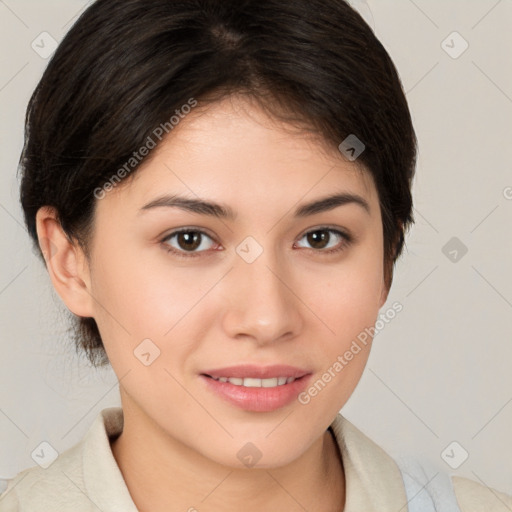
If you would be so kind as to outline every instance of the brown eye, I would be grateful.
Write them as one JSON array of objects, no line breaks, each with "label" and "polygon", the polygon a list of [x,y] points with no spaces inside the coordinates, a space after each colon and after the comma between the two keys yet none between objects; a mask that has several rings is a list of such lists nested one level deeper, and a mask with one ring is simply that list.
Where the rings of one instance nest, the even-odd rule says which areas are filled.
[{"label": "brown eye", "polygon": [[[199,230],[185,228],[180,230],[175,231],[168,235],[161,241],[167,250],[181,256],[199,256],[201,253],[206,252],[214,245],[214,243],[210,236],[204,232]],[[209,239],[210,245],[208,242]]]},{"label": "brown eye", "polygon": [[201,236],[198,232],[194,232],[190,231],[191,232],[182,232],[178,233],[176,239],[179,246],[183,249],[188,251],[192,251],[196,249],[200,246]]},{"label": "brown eye", "polygon": [[328,243],[331,237],[327,230],[320,230],[318,231],[311,232],[306,235],[308,243],[315,249],[324,249]]},{"label": "brown eye", "polygon": [[305,239],[310,248],[320,253],[333,253],[343,249],[352,241],[350,236],[336,229],[328,228],[321,228],[307,232],[302,236],[301,240]]}]

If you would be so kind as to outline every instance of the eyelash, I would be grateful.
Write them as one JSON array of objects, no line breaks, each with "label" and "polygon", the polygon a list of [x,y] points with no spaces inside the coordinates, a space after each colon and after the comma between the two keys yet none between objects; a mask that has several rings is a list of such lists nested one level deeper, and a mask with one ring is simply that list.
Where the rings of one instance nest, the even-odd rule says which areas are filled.
[{"label": "eyelash", "polygon": [[[310,248],[310,250],[315,252],[324,256],[328,256],[342,251],[352,244],[353,240],[353,237],[347,233],[337,229],[326,226],[323,226],[306,232],[298,239],[300,240],[309,234],[317,232],[326,231],[334,234],[340,236],[343,240],[337,247],[326,250]],[[160,242],[166,251],[168,253],[172,253],[177,256],[183,258],[192,258],[200,256],[204,253],[210,251],[203,251],[189,252],[177,250],[165,243],[180,233],[194,233],[204,235],[213,240],[213,238],[205,232],[199,229],[193,228],[181,228],[166,235]]]}]

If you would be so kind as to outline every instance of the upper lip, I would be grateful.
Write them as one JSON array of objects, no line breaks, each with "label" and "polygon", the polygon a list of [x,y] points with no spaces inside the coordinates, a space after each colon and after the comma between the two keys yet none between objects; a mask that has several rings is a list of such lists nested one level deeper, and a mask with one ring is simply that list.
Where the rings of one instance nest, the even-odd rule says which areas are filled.
[{"label": "upper lip", "polygon": [[252,364],[244,364],[204,371],[201,374],[217,378],[221,377],[230,378],[257,378],[262,379],[282,377],[290,377],[299,378],[311,373],[310,371],[300,368],[288,365],[280,365],[260,366]]}]

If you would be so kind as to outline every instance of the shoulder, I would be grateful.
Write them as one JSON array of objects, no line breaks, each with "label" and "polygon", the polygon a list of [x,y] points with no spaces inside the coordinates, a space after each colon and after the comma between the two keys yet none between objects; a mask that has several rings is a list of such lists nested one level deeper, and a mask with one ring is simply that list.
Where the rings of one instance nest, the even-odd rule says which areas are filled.
[{"label": "shoulder", "polygon": [[434,510],[444,510],[452,512],[512,512],[512,497],[471,479],[455,476],[441,470],[429,460],[420,457],[404,456],[395,459],[401,470],[408,498],[409,510],[415,511]]},{"label": "shoulder", "polygon": [[[9,481],[6,489],[0,497],[0,512],[14,512],[20,510],[23,503],[23,510],[47,510],[45,507],[51,498],[51,505],[57,507],[59,503],[81,503],[83,499],[83,481],[81,467],[81,443],[78,444],[61,454],[52,465],[45,469],[38,466],[31,467],[22,471]],[[77,507],[77,511],[82,510]]]},{"label": "shoulder", "polygon": [[99,506],[113,503],[118,496],[124,507],[124,511],[133,511],[133,506],[124,487],[122,477],[111,452],[109,441],[109,437],[120,433],[123,423],[122,408],[108,408],[101,411],[82,440],[63,452],[47,467],[34,466],[22,471],[9,481],[6,489],[0,496],[0,512],[15,512],[22,511],[54,512],[58,510],[68,510],[71,505],[74,512],[87,512],[97,510]]},{"label": "shoulder", "polygon": [[453,476],[452,482],[455,493],[461,512],[510,512],[512,509],[512,496],[483,485],[478,482],[463,477]]},{"label": "shoulder", "polygon": [[[512,496],[467,478],[455,476],[443,471],[428,459],[410,454],[388,454],[343,416],[339,413],[331,425],[339,446],[346,472],[348,490],[354,499],[356,495],[359,503],[364,499],[364,510],[403,510],[406,502],[408,511],[420,511],[441,510],[463,512],[512,512]],[[383,503],[391,506],[382,507]]]}]

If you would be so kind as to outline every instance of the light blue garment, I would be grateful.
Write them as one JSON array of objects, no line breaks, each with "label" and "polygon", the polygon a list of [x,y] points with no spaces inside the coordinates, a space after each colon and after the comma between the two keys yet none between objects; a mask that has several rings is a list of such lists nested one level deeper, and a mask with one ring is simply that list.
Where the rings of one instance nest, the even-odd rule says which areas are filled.
[{"label": "light blue garment", "polygon": [[408,512],[461,512],[458,505],[450,476],[446,473],[440,471],[427,461],[420,461],[411,457],[401,456],[394,459],[400,469],[404,482],[408,503]]}]

